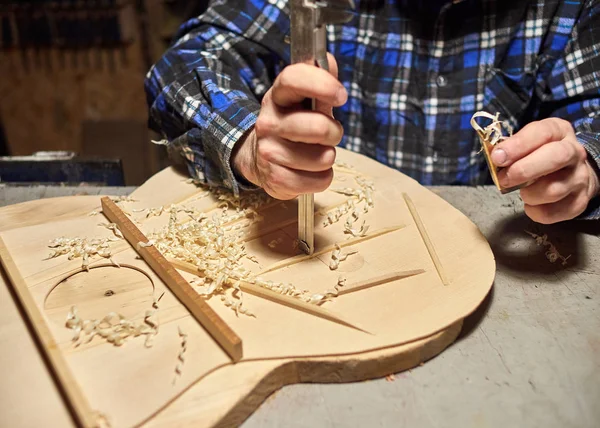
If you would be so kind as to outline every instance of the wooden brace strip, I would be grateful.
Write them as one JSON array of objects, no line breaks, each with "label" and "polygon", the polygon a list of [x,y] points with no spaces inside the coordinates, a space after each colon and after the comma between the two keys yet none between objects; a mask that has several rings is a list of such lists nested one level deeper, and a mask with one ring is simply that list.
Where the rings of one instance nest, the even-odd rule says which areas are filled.
[{"label": "wooden brace strip", "polygon": [[[244,280],[240,280],[239,285],[241,290],[248,293],[297,310],[361,331],[371,334],[369,332],[342,318],[341,316],[314,304],[308,303],[293,297],[284,295]],[[199,275],[200,273],[197,267],[193,264],[170,258],[167,260],[176,268],[195,275]]]},{"label": "wooden brace strip", "polygon": [[400,271],[388,273],[372,278],[347,285],[340,288],[338,292],[338,296],[344,295],[376,286],[384,284],[401,279],[421,274],[426,271],[422,269],[415,269],[417,270]]},{"label": "wooden brace strip", "polygon": [[410,197],[405,192],[403,196],[410,212],[414,220],[420,234],[423,240],[433,262],[440,278],[444,286],[446,286],[450,284],[434,246],[429,236],[415,205]]},{"label": "wooden brace strip", "polygon": [[242,340],[216,313],[154,246],[142,246],[148,243],[148,239],[123,212],[108,196],[101,199],[103,213],[111,222],[117,224],[125,238],[140,256],[144,259],[157,275],[213,338],[234,361],[238,361],[243,357]]}]

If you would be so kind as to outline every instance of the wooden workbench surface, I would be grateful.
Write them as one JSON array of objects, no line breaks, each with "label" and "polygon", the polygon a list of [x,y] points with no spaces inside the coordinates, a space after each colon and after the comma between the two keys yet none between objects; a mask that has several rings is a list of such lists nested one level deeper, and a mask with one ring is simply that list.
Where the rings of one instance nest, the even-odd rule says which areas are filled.
[{"label": "wooden workbench surface", "polygon": [[[556,427],[596,427],[600,418],[600,270],[600,221],[580,221],[551,226],[536,225],[524,216],[518,194],[502,196],[493,187],[475,188],[438,187],[433,190],[468,216],[486,236],[495,254],[498,270],[494,289],[480,310],[467,319],[460,337],[449,349],[423,366],[396,376],[394,381],[384,379],[354,384],[298,385],[285,387],[268,400],[244,423],[244,427],[303,427],[416,426],[425,428],[443,426],[478,427],[533,426]],[[0,426],[21,427],[39,426],[70,427],[72,422],[6,285],[6,280],[3,276],[0,282]],[[0,187],[0,206],[47,197],[81,194],[128,194],[133,188],[4,187]],[[572,254],[567,266],[551,263],[525,230],[546,235],[564,256]]]}]

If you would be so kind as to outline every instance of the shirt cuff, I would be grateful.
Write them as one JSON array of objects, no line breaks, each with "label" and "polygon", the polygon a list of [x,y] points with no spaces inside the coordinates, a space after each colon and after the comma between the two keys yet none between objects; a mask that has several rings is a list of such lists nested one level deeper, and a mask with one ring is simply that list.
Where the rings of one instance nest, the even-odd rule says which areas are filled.
[{"label": "shirt cuff", "polygon": [[[586,132],[578,132],[576,135],[578,141],[586,150],[591,164],[600,179],[600,133]],[[591,199],[586,210],[577,218],[582,219],[600,219],[600,195],[597,195]]]}]

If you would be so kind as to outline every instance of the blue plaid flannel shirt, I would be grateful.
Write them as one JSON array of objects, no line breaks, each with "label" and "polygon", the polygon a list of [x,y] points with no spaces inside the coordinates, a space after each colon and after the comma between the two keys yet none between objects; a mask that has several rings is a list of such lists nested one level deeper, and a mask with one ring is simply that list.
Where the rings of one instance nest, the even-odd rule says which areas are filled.
[{"label": "blue plaid flannel shirt", "polygon": [[[343,124],[345,133],[340,146],[365,155],[409,175],[425,185],[491,183],[477,137],[469,122],[475,111],[499,112],[517,130],[533,120],[556,116],[570,121],[592,160],[600,167],[600,2],[596,0],[581,1],[479,0],[357,0],[354,18],[347,24],[328,27],[328,48],[338,61],[339,77],[350,95],[346,104],[334,110],[335,117]],[[234,144],[252,128],[258,116],[261,99],[283,67],[290,63],[290,49],[286,39],[290,29],[289,8],[287,0],[214,0],[204,14],[183,24],[173,45],[149,72],[146,81],[151,127],[162,133],[169,148],[183,155],[193,176],[209,184],[226,186],[237,192],[246,185],[233,174],[229,161]],[[585,214],[586,218],[600,218],[600,203],[595,198]]]}]

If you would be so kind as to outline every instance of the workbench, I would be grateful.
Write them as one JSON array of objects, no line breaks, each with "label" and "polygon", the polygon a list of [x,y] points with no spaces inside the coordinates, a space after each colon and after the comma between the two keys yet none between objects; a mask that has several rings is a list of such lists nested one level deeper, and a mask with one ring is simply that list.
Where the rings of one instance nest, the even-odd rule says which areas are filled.
[{"label": "workbench", "polygon": [[[524,215],[518,193],[503,196],[493,187],[464,188],[456,187],[433,187],[433,191],[459,209],[477,225],[488,240],[496,257],[497,273],[494,288],[481,307],[466,320],[458,340],[436,358],[415,369],[385,379],[349,384],[305,384],[288,386],[274,394],[242,425],[246,427],[369,427],[378,426],[443,427],[599,427],[600,420],[600,221],[576,221],[549,226],[535,224]],[[0,283],[0,427],[71,427],[73,423],[29,332],[3,275]],[[39,198],[81,194],[125,195],[133,191],[132,187],[12,187],[0,185],[0,207]],[[562,255],[571,255],[566,266],[548,261],[543,247],[538,246],[526,230],[548,237]]]}]

